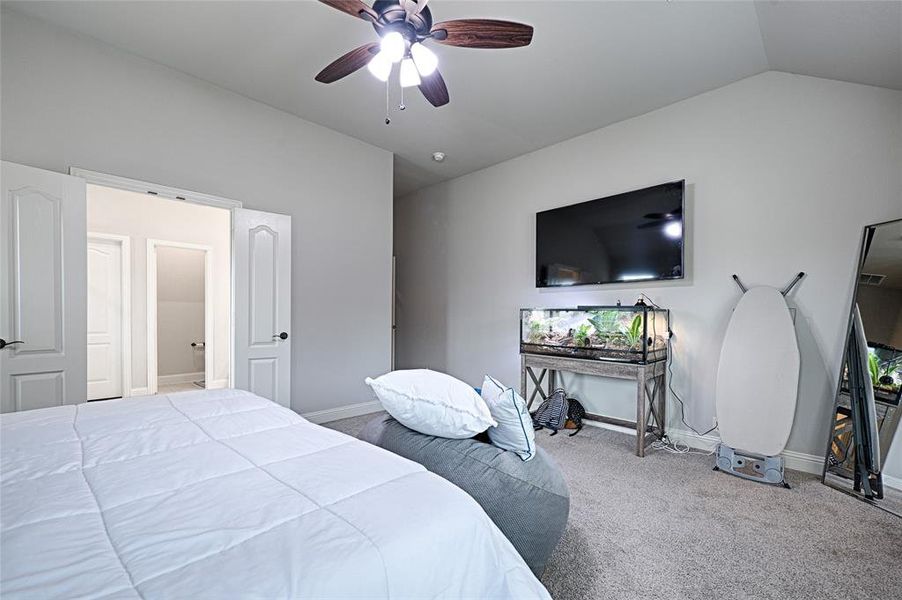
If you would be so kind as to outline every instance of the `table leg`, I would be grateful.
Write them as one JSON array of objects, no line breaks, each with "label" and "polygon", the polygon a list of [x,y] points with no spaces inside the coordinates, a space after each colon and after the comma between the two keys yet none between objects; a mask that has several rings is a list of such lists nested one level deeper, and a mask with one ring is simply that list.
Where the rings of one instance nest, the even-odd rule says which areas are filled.
[{"label": "table leg", "polygon": [[643,458],[645,454],[646,423],[647,418],[646,411],[646,387],[645,366],[639,366],[637,373],[637,397],[636,430],[637,438],[636,455]]},{"label": "table leg", "polygon": [[537,393],[541,396],[543,400],[548,399],[542,388],[542,382],[548,370],[544,368],[537,380],[532,368],[527,366],[526,368],[526,372],[532,380],[535,386],[533,391],[528,401],[527,408],[530,408]]},{"label": "table leg", "polygon": [[666,361],[661,373],[660,406],[659,412],[661,436],[663,438],[666,434],[666,415],[667,393],[667,374]]}]

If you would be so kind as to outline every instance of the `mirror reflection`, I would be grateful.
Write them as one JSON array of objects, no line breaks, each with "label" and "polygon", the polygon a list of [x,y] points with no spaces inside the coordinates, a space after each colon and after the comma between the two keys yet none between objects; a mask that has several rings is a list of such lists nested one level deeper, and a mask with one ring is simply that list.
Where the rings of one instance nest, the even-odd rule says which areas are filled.
[{"label": "mirror reflection", "polygon": [[842,374],[833,413],[833,421],[824,469],[824,483],[862,498],[902,517],[902,437],[900,401],[902,394],[902,219],[865,228],[861,252],[859,275],[853,303]]}]

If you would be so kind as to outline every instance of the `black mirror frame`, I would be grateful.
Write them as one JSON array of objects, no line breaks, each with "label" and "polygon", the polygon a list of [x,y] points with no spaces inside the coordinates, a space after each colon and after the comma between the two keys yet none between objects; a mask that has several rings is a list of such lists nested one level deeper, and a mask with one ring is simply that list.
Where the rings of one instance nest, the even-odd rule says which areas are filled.
[{"label": "black mirror frame", "polygon": [[[833,403],[830,413],[830,420],[827,425],[827,443],[823,463],[821,482],[825,485],[879,508],[884,511],[902,518],[902,513],[898,513],[877,501],[869,499],[857,492],[850,485],[848,489],[834,484],[827,480],[829,454],[832,446],[837,408],[842,387],[844,373],[848,359],[848,340],[853,324],[853,311],[858,299],[858,283],[871,241],[877,227],[902,222],[902,218],[899,218],[864,226],[859,247],[859,256],[856,266],[851,302],[847,311],[848,315],[847,325],[843,339],[843,352],[835,390],[833,397]],[[902,410],[901,404],[896,410]]]}]

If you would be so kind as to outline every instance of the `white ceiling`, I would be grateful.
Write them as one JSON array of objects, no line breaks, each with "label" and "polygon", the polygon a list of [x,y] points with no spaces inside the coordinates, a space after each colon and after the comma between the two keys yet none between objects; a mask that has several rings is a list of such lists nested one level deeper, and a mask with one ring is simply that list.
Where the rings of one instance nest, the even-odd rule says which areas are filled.
[{"label": "white ceiling", "polygon": [[[534,25],[534,42],[527,48],[500,50],[463,49],[433,44],[453,101],[435,110],[414,89],[408,94],[406,111],[394,114],[391,126],[385,126],[385,88],[364,70],[328,86],[314,82],[314,74],[339,55],[376,37],[370,25],[312,0],[293,2],[2,2],[16,10],[44,19],[394,152],[396,195],[473,171],[768,70],[776,70],[902,89],[902,2],[717,2],[485,1],[433,0],[430,4],[436,21],[465,17],[504,18]],[[437,149],[448,154],[441,165],[430,159]]]}]

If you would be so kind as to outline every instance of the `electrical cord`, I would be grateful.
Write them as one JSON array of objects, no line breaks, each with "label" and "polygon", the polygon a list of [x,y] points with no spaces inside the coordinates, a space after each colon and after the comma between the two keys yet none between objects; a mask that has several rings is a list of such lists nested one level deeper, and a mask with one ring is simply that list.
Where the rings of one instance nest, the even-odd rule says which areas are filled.
[{"label": "electrical cord", "polygon": [[676,441],[671,441],[666,435],[663,439],[654,441],[651,445],[652,450],[661,450],[675,454],[693,454],[706,456],[710,456],[714,454],[716,450],[713,450],[706,452],[694,450],[687,444]]},{"label": "electrical cord", "polygon": [[[705,452],[693,450],[688,444],[671,439],[663,432],[661,440],[655,440],[651,446],[652,450],[656,450],[665,451],[674,454],[694,454],[708,456],[714,454],[715,450]],[[672,331],[668,329],[667,347],[668,349],[668,361],[672,356],[672,348],[670,344],[670,339],[672,336]],[[652,318],[652,339],[657,340],[657,330],[656,332],[657,318]],[[653,300],[643,293],[639,295],[646,300],[655,308],[663,310]],[[658,381],[655,377],[651,397],[655,399],[658,389]],[[670,390],[674,397],[678,397],[677,396],[671,385]],[[672,370],[668,365],[669,378],[672,377]],[[683,417],[683,423],[692,429]],[[679,400],[681,404],[681,414],[682,412],[682,400]]]},{"label": "electrical cord", "polygon": [[[681,422],[698,436],[702,437],[717,429],[718,426],[715,419],[715,425],[704,432],[700,432],[686,421],[685,416],[685,406],[682,399],[673,387],[673,357],[674,355],[672,341],[673,335],[672,326],[673,322],[672,313],[668,325],[667,349],[668,351],[667,361],[668,383],[668,388],[672,396],[679,403]],[[686,445],[687,451],[678,450],[685,445],[678,442],[664,442],[663,440],[652,444],[653,449],[656,444],[671,445],[666,448],[669,451],[677,453],[691,453]],[[645,299],[655,308],[665,310],[644,293],[640,293],[640,297]],[[653,335],[656,340],[655,320],[653,323]],[[654,390],[656,392],[657,381]],[[713,454],[713,450],[712,452],[703,454]]]}]

